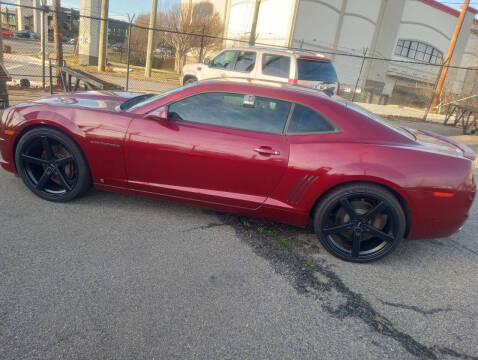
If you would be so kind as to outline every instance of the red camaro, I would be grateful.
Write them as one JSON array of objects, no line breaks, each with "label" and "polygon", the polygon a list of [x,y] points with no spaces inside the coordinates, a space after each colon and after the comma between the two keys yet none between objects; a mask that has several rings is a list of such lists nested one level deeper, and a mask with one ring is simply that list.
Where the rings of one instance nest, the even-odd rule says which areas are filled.
[{"label": "red camaro", "polygon": [[47,200],[68,201],[84,193],[92,184],[96,188],[175,200],[248,215],[263,217],[304,227],[311,218],[321,243],[333,254],[348,261],[365,262],[375,260],[388,254],[404,239],[444,237],[455,233],[465,222],[476,191],[473,162],[475,155],[469,148],[433,133],[393,127],[351,104],[337,101],[314,91],[286,85],[269,86],[223,81],[210,81],[187,86],[159,95],[132,96],[126,93],[91,92],[60,95],[15,106],[4,111],[0,125],[0,163],[4,169],[17,173],[34,193]]}]

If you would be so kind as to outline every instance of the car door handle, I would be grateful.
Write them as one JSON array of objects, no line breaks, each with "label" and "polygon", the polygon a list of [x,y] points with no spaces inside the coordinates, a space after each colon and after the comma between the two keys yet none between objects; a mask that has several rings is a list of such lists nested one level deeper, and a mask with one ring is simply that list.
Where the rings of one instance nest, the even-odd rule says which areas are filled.
[{"label": "car door handle", "polygon": [[280,155],[280,152],[269,147],[263,146],[260,147],[253,150],[260,154],[265,156]]}]

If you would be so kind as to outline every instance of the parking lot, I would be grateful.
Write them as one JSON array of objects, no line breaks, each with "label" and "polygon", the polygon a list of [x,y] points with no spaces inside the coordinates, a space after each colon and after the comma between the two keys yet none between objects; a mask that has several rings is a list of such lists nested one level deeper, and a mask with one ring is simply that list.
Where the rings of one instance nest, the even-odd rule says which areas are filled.
[{"label": "parking lot", "polygon": [[345,263],[329,255],[319,244],[312,229],[301,229],[265,221],[224,214],[183,205],[92,190],[82,199],[66,204],[48,203],[28,192],[20,178],[0,170],[0,359],[96,358],[134,359],[181,358],[257,359],[261,358],[392,359],[478,359],[478,206],[476,202],[462,231],[449,238],[404,243],[395,253],[380,262],[364,265]]}]

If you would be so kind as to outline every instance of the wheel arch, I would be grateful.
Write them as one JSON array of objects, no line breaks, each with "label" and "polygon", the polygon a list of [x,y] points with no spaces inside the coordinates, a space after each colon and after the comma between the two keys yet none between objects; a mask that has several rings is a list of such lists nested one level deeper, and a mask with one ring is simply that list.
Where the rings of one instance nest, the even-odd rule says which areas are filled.
[{"label": "wheel arch", "polygon": [[15,168],[18,170],[15,160],[15,156],[18,143],[23,136],[30,131],[34,129],[41,128],[52,129],[60,132],[69,137],[78,147],[85,160],[91,178],[91,168],[88,160],[83,149],[79,143],[70,132],[61,127],[49,124],[41,123],[36,123],[28,125],[21,129],[20,133],[16,137],[13,146],[13,155]]},{"label": "wheel arch", "polygon": [[312,217],[321,201],[326,195],[335,190],[342,187],[350,185],[370,184],[378,186],[390,192],[397,200],[400,204],[404,212],[406,220],[406,228],[404,237],[407,238],[410,233],[412,224],[412,216],[410,207],[407,201],[403,195],[393,186],[387,185],[382,182],[370,180],[351,180],[340,183],[334,185],[329,188],[318,196],[312,206],[309,212],[309,217]]}]

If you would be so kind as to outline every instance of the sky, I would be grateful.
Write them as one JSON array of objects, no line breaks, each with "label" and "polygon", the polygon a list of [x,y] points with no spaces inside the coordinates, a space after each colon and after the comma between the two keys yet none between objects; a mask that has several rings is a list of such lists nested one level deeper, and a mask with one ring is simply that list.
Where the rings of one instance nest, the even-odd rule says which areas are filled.
[{"label": "sky", "polygon": [[[128,14],[136,14],[147,13],[151,11],[152,0],[110,0],[109,3],[110,12],[110,16],[117,18],[126,19]],[[173,5],[178,3],[180,0],[158,0],[158,11],[165,8],[169,8]],[[71,7],[79,9],[80,5],[80,0],[62,0],[61,3],[62,7]],[[51,0],[48,0],[48,3],[51,3]]]}]

